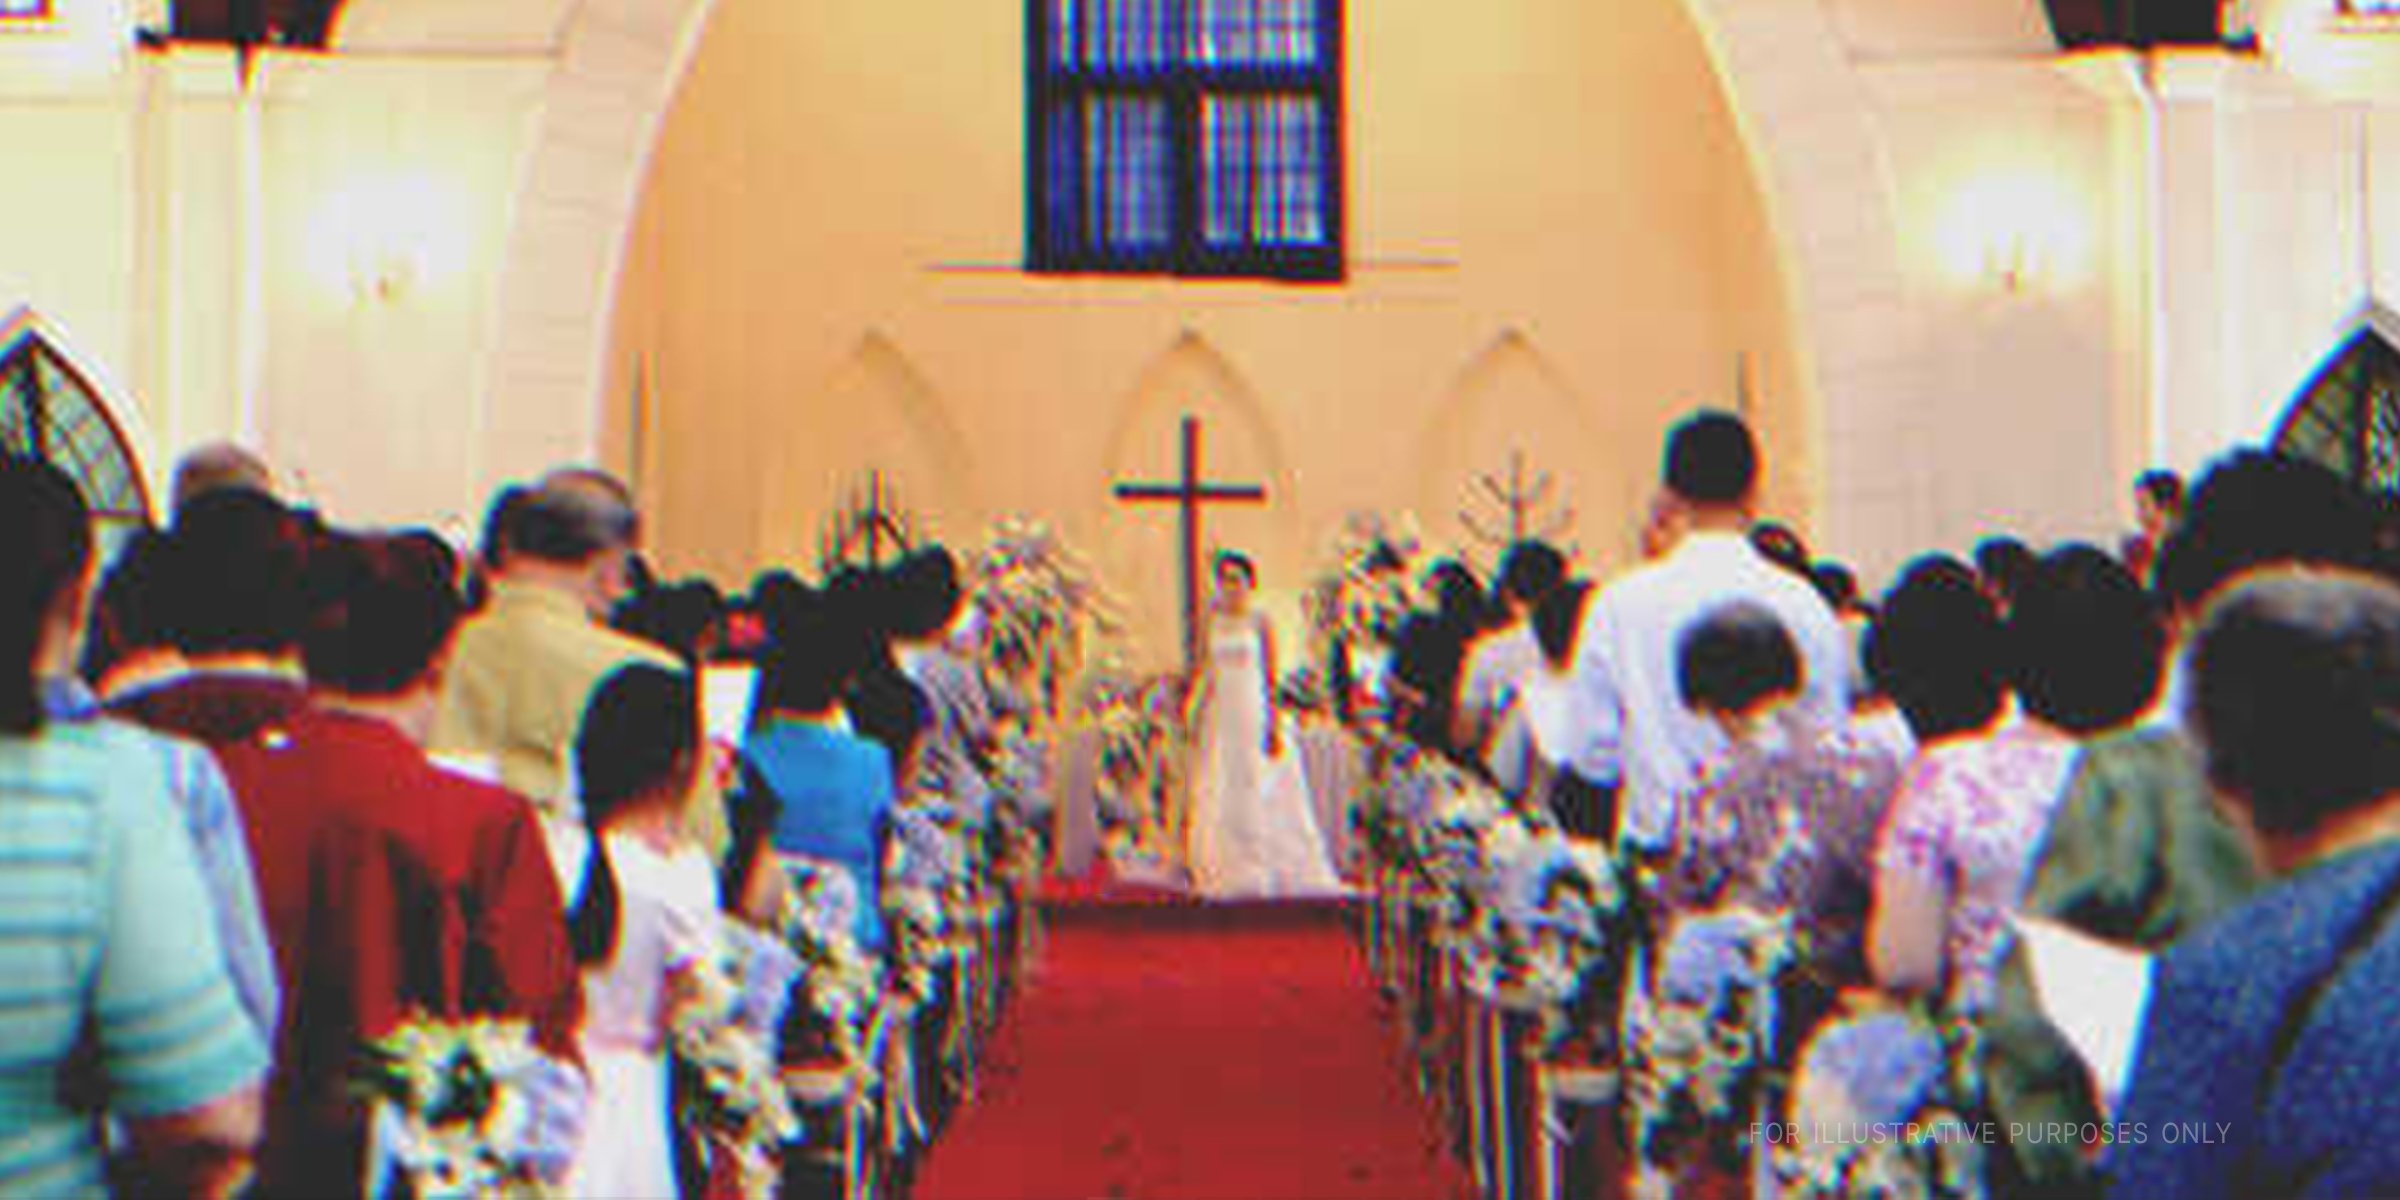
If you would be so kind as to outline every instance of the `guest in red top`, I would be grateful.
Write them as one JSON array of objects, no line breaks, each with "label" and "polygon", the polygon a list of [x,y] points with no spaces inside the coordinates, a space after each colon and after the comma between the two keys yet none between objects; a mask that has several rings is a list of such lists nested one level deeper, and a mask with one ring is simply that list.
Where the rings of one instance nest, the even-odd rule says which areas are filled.
[{"label": "guest in red top", "polygon": [[550,1054],[573,1061],[582,998],[557,888],[531,807],[512,794],[432,765],[423,752],[451,639],[463,612],[446,549],[427,535],[333,539],[322,546],[314,572],[320,606],[302,643],[315,701],[219,750],[244,807],[287,995],[260,1177],[266,1195],[357,1194],[364,1174],[364,1113],[349,1089],[357,1050],[415,1013],[524,1019]]}]

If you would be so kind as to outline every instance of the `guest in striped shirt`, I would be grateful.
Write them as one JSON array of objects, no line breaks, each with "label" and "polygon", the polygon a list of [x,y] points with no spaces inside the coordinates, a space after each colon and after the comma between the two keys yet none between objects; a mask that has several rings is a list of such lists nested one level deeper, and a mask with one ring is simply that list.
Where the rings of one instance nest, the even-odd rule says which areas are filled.
[{"label": "guest in striped shirt", "polygon": [[93,554],[88,513],[69,480],[46,464],[0,459],[0,560],[13,564],[0,578],[0,881],[0,1128],[0,1196],[90,1194],[107,1190],[101,1118],[121,1120],[132,1149],[133,1190],[178,1195],[225,1195],[238,1186],[259,1133],[259,1083],[268,1065],[265,1047],[238,1002],[211,919],[212,906],[156,755],[129,752],[94,726],[45,722],[35,666],[79,632]]}]

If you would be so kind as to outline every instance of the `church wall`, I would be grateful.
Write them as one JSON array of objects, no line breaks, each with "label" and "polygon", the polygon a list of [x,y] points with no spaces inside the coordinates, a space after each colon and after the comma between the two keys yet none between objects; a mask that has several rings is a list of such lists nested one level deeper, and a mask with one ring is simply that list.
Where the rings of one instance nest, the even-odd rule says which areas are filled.
[{"label": "church wall", "polygon": [[2119,357],[2140,343],[2116,322],[2120,258],[2143,248],[2113,223],[2116,141],[2109,106],[2041,58],[1989,56],[1863,65],[1859,68],[1884,143],[1897,219],[1895,233],[1921,366],[1911,409],[1855,436],[1931,459],[1917,492],[1892,500],[1918,509],[1919,549],[1966,550],[1983,536],[2005,532],[2039,543],[2111,537],[2122,520],[2119,410],[2142,405],[2139,383],[2116,372]]},{"label": "church wall", "polygon": [[[1745,369],[1775,457],[1769,507],[1806,525],[1815,485],[1814,413],[1797,365],[1769,223],[1709,63],[1677,0],[1508,0],[1476,6],[1473,21],[1437,0],[1352,4],[1349,29],[1350,281],[1339,287],[1029,277],[1022,272],[1022,4],[870,5],[723,0],[667,122],[634,231],[609,367],[610,456],[639,474],[668,567],[739,579],[811,549],[826,513],[865,467],[881,466],[937,537],[973,543],[995,517],[1024,513],[1057,522],[1134,604],[1147,650],[1171,649],[1172,523],[1167,512],[1123,513],[1107,495],[1112,479],[1167,472],[1179,413],[1204,415],[1214,469],[1276,489],[1267,511],[1217,515],[1212,540],[1256,549],[1287,602],[1349,511],[1409,512],[1438,548],[1463,539],[1456,516],[1469,462],[1503,472],[1512,427],[1532,466],[1558,475],[1588,567],[1625,563],[1666,425],[1692,404],[1732,404]],[[955,444],[973,470],[943,470]]]}]

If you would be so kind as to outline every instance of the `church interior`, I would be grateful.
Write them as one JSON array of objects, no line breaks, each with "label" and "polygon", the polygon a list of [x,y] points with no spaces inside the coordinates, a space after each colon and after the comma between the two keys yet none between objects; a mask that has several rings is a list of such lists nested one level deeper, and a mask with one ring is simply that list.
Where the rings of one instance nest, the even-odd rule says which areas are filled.
[{"label": "church interior", "polygon": [[[100,722],[206,746],[281,985],[245,1139],[233,1109],[212,1146],[231,1166],[184,1189],[310,1195],[326,1164],[294,1152],[316,972],[383,970],[297,958],[280,888],[323,886],[365,838],[443,864],[448,833],[358,812],[298,822],[268,801],[287,748],[363,751],[342,720],[408,732],[408,767],[475,780],[457,812],[505,795],[527,841],[513,872],[425,865],[468,946],[477,915],[534,876],[540,945],[435,974],[442,1000],[569,951],[571,1123],[625,1134],[493,1160],[563,1194],[1551,1198],[2274,1194],[2317,1163],[2327,1196],[2400,1190],[2400,1108],[2357,1090],[2304,1088],[2339,1035],[2391,1050],[2371,992],[2400,995],[2400,4],[2391,0],[0,0],[0,437],[10,468],[48,463],[76,486],[89,567],[68,570],[38,481],[0,485],[8,555],[58,576],[9,602],[37,684],[70,683]],[[715,946],[807,1007],[818,1059],[760,1063],[726,1033],[749,1017],[645,1030],[646,1060],[602,1032],[641,952],[679,998]],[[604,720],[671,675],[684,823],[615,779]],[[1930,1062],[2012,1048],[2006,1007],[2046,1010],[2051,1044],[1902,1102],[1840,1073],[1857,1045],[1901,1046]],[[2328,916],[2275,997],[2191,985],[2278,895]],[[68,723],[0,711],[0,863],[51,835],[8,815]],[[62,1130],[0,1110],[0,1194],[75,1191]],[[383,595],[429,545],[468,583],[423,661]],[[408,1099],[348,1114],[342,1144],[421,1189],[433,1160]],[[2284,1005],[2272,1062],[2159,1034]],[[706,892],[710,952],[659,949],[640,923]],[[215,644],[166,612],[215,609],[289,629]],[[2076,1060],[2072,1105],[2026,1103],[2021,1067]],[[419,1036],[500,1062],[399,981]],[[274,667],[293,705],[181,688]],[[0,973],[34,898],[0,879]],[[1878,742],[1882,792],[1864,819],[1837,812]],[[1673,965],[1723,953],[1745,965],[1697,993]],[[388,917],[366,885],[339,893],[345,921]],[[269,518],[201,493],[273,494]]]}]

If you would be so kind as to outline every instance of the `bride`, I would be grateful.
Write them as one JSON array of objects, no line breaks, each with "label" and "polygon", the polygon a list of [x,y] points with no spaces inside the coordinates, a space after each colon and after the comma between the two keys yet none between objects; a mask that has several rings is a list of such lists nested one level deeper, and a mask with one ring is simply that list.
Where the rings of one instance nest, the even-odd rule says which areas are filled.
[{"label": "bride", "polygon": [[1215,559],[1216,594],[1209,621],[1209,655],[1194,695],[1195,724],[1189,859],[1196,889],[1209,898],[1253,898],[1336,895],[1343,891],[1318,824],[1299,756],[1274,704],[1275,655],[1271,632],[1265,618],[1250,608],[1257,572],[1249,558],[1228,551]]}]

